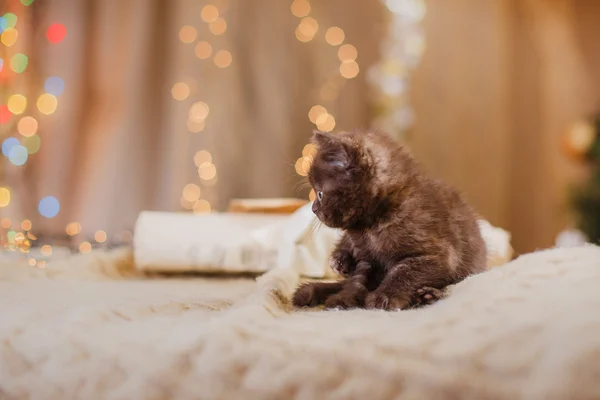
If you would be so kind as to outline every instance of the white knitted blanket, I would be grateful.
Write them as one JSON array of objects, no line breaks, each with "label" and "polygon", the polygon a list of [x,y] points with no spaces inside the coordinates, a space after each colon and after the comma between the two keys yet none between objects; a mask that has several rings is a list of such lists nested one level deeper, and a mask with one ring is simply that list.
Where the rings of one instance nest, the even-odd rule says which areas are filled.
[{"label": "white knitted blanket", "polygon": [[44,271],[22,266],[0,265],[0,399],[326,399],[585,399],[600,398],[600,247],[589,247],[549,250],[526,255],[506,265],[471,278],[453,287],[448,297],[425,309],[395,312],[363,311],[291,311],[288,301],[298,281],[292,270],[272,270],[255,283],[251,279],[193,278],[145,278],[137,276],[122,253],[92,254],[49,265]]}]

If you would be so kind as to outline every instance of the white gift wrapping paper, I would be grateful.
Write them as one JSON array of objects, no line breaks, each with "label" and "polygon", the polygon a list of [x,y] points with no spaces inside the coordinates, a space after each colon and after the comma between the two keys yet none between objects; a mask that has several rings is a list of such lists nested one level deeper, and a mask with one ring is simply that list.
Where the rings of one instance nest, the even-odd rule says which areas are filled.
[{"label": "white gift wrapping paper", "polygon": [[[340,231],[321,224],[313,214],[309,203],[290,215],[274,215],[217,213],[197,215],[160,212],[142,212],[137,221],[134,238],[134,258],[136,267],[140,270],[158,272],[214,272],[237,273],[243,272],[260,273],[275,268],[294,268],[304,277],[319,278],[336,276],[328,265],[329,256],[341,235]],[[480,226],[488,251],[488,267],[502,265],[513,257],[509,234],[481,219]]]}]

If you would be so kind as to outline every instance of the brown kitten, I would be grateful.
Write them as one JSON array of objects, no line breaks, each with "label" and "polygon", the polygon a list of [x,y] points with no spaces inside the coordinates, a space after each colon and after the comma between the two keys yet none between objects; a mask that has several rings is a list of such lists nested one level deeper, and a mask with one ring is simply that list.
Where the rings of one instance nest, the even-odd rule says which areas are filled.
[{"label": "brown kitten", "polygon": [[486,264],[486,249],[478,227],[476,214],[457,192],[446,184],[425,175],[415,161],[403,148],[384,133],[376,132],[344,132],[339,134],[315,132],[312,140],[318,147],[307,178],[318,196],[313,205],[313,211],[326,226],[343,229],[344,233],[330,259],[331,267],[346,278],[334,283],[311,283],[301,286],[294,295],[293,304],[301,307],[325,304],[325,308],[351,308],[360,307],[391,310],[400,309],[431,302],[440,297],[445,286],[461,281],[469,275],[483,271]]}]

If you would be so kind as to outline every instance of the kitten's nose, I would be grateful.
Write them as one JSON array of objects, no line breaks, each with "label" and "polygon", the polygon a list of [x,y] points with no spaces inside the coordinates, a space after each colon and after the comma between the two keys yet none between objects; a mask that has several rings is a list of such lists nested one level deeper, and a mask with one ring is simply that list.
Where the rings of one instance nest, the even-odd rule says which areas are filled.
[{"label": "kitten's nose", "polygon": [[313,213],[315,213],[316,215],[318,207],[317,205],[317,202],[315,201],[313,201],[312,208]]}]

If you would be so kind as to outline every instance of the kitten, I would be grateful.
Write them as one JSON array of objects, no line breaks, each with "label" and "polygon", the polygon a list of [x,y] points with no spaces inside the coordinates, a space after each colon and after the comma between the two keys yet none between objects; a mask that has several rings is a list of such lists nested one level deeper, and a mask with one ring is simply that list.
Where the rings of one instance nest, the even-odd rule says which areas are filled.
[{"label": "kitten", "polygon": [[461,281],[469,275],[483,271],[486,264],[486,249],[478,227],[476,214],[457,192],[446,184],[425,175],[415,161],[403,148],[384,133],[371,132],[315,133],[312,140],[318,148],[308,173],[309,182],[317,195],[313,205],[313,212],[325,225],[343,230],[344,234],[330,257],[330,266],[346,278],[334,283],[315,282],[302,285],[295,294],[293,300],[295,306],[304,307],[324,304],[326,308],[403,309],[437,300],[446,286]]}]

